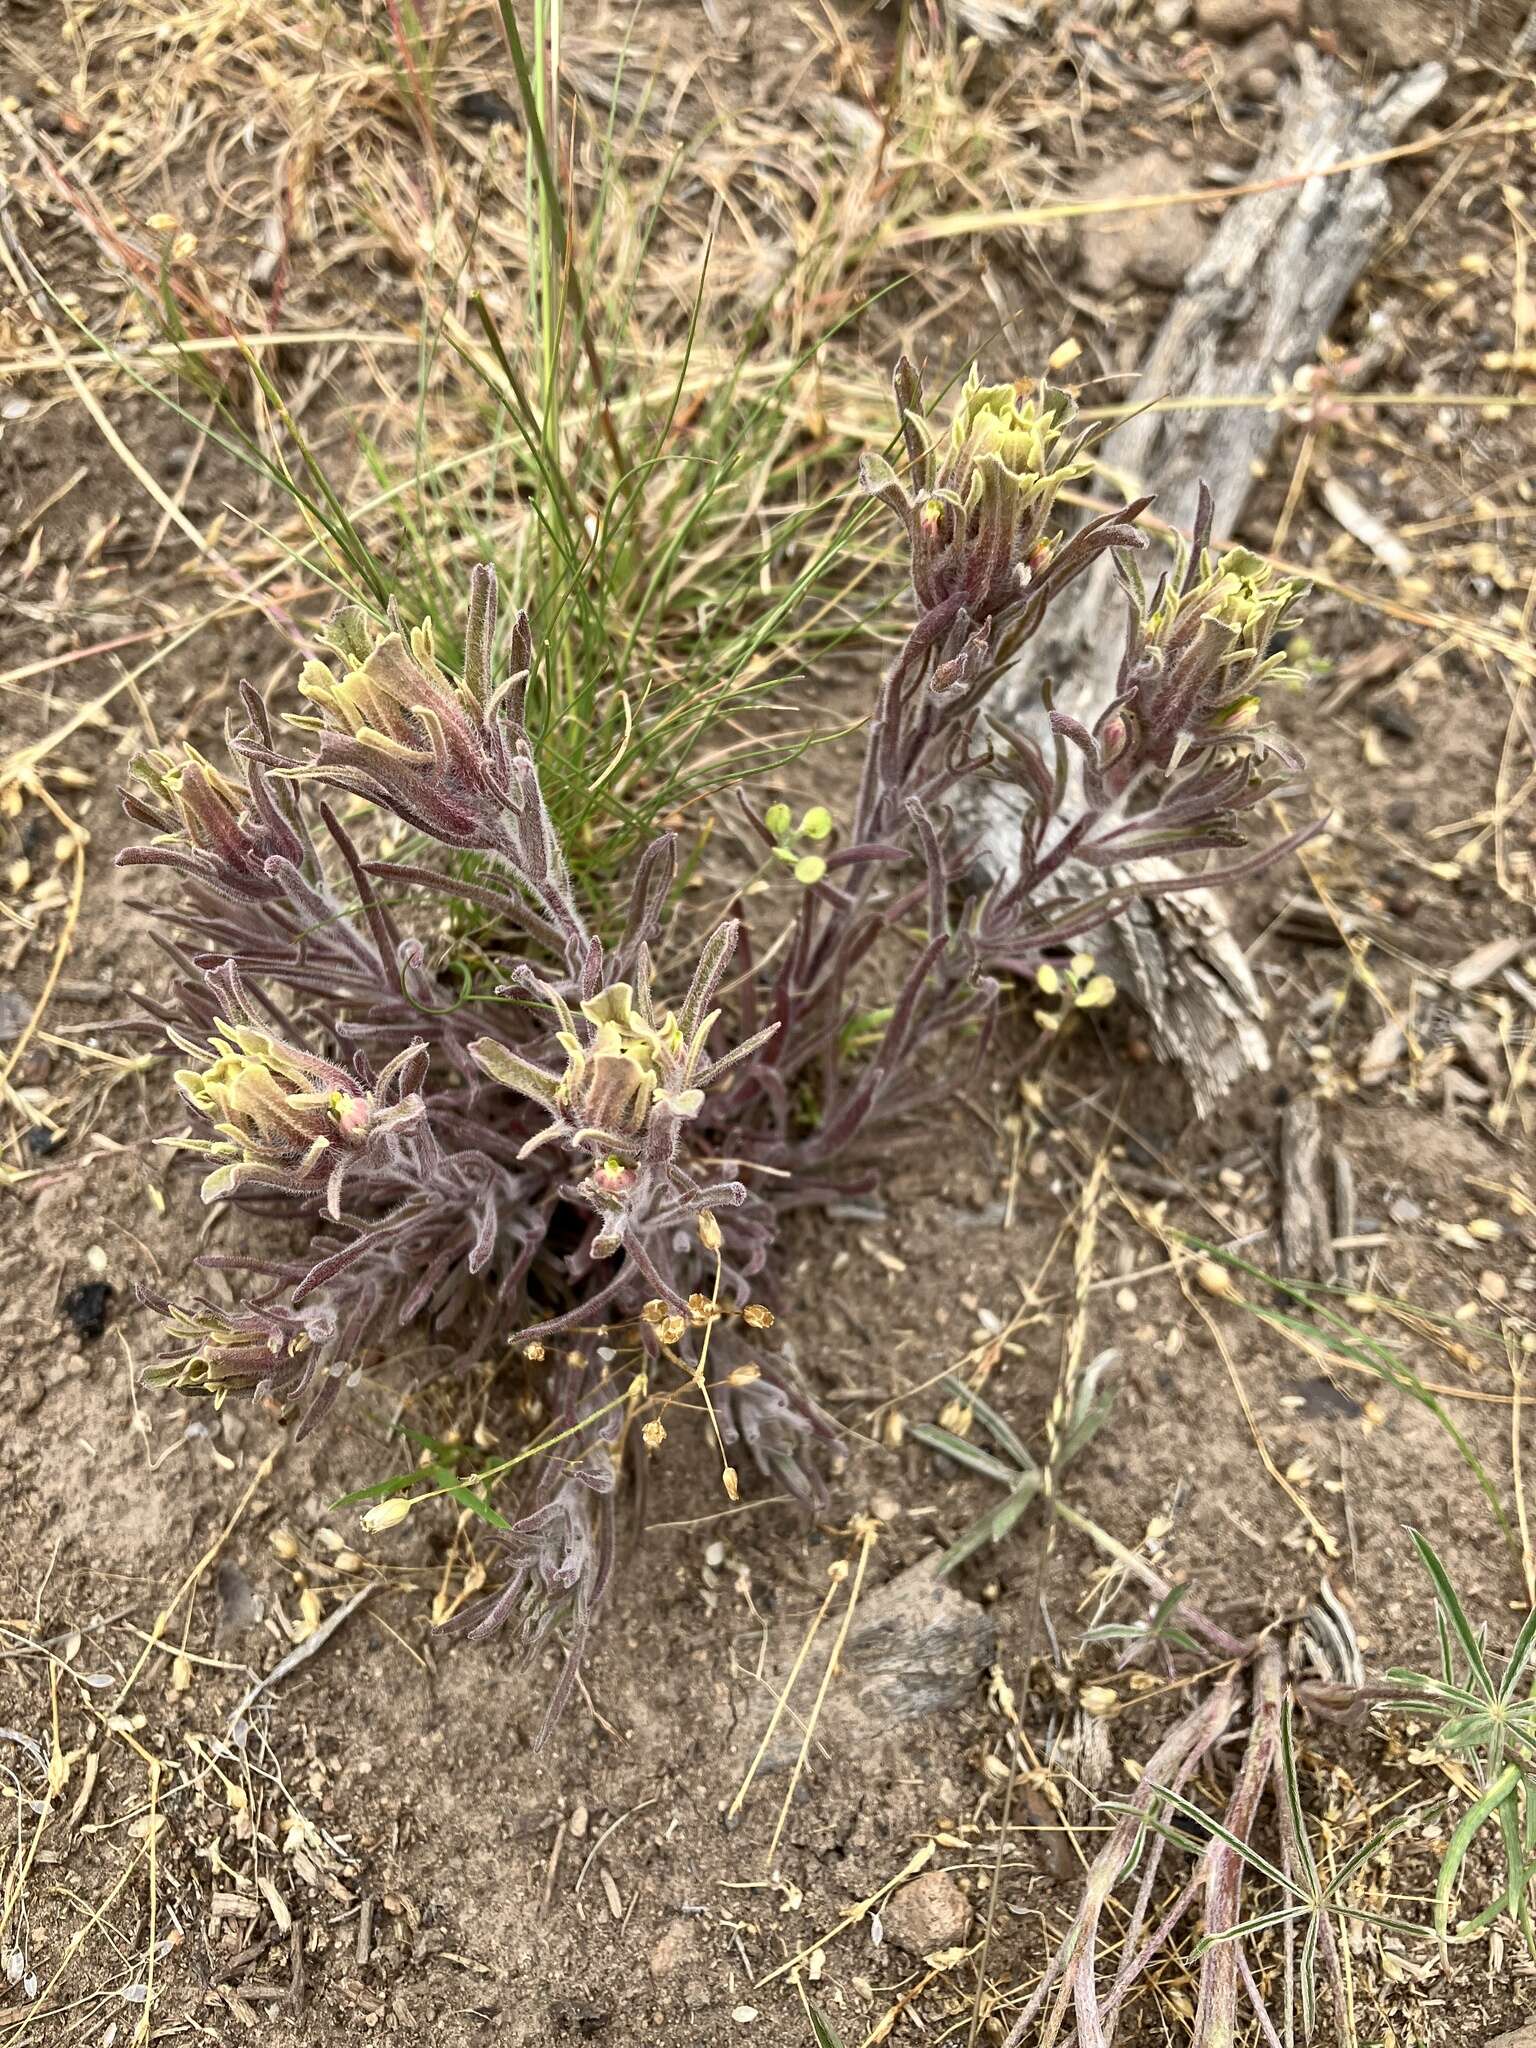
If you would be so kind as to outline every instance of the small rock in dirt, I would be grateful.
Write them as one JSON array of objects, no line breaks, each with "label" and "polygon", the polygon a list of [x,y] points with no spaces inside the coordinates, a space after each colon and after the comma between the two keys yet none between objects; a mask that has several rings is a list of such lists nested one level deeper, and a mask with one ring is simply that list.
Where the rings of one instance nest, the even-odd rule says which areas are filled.
[{"label": "small rock in dirt", "polygon": [[686,1919],[673,1918],[652,1951],[649,1961],[649,1968],[652,1979],[659,1982],[670,1975],[683,1965],[697,1960],[697,1947],[694,1928]]},{"label": "small rock in dirt", "polygon": [[889,1725],[955,1704],[971,1690],[978,1675],[993,1662],[996,1637],[985,1610],[937,1575],[937,1560],[926,1560],[901,1573],[861,1603],[844,1654],[863,1714]]},{"label": "small rock in dirt", "polygon": [[[1144,208],[1086,216],[1080,225],[1079,262],[1087,286],[1098,296],[1109,296],[1128,279],[1156,289],[1175,289],[1204,250],[1210,230],[1190,205],[1177,205],[1150,213]],[[1081,194],[1087,200],[1152,197],[1186,189],[1191,181],[1188,167],[1176,163],[1163,151],[1154,149],[1104,167]]]},{"label": "small rock in dirt", "polygon": [[514,123],[518,120],[516,110],[501,93],[493,89],[476,89],[465,94],[457,101],[455,110],[459,117],[472,125],[484,127]]},{"label": "small rock in dirt", "polygon": [[1377,70],[1408,68],[1425,61],[1448,56],[1466,27],[1463,11],[1445,6],[1442,0],[1310,0],[1311,26],[1330,33],[1372,62]]},{"label": "small rock in dirt", "polygon": [[25,1416],[35,1412],[45,1398],[47,1389],[42,1375],[34,1368],[23,1368],[8,1385],[14,1389],[9,1395],[7,1405],[9,1412],[15,1415]]},{"label": "small rock in dirt", "polygon": [[944,1871],[929,1871],[897,1890],[882,1911],[881,1917],[887,1941],[911,1954],[920,1957],[963,1944],[972,1919],[972,1905],[953,1878]]},{"label": "small rock in dirt", "polygon": [[112,1300],[116,1291],[110,1282],[90,1281],[76,1286],[62,1299],[61,1310],[82,1342],[92,1342],[100,1338],[106,1329]]},{"label": "small rock in dirt", "polygon": [[25,1138],[26,1149],[31,1156],[38,1158],[46,1158],[61,1147],[65,1140],[65,1134],[52,1131],[41,1125],[28,1128]]},{"label": "small rock in dirt", "polygon": [[89,1373],[89,1365],[82,1351],[63,1351],[44,1368],[44,1375],[50,1385],[58,1385],[70,1380],[82,1378]]},{"label": "small rock in dirt", "polygon": [[216,1574],[216,1588],[220,1604],[219,1628],[221,1635],[242,1632],[260,1624],[261,1610],[249,1580],[240,1566],[232,1558],[219,1561]]},{"label": "small rock in dirt", "polygon": [[1154,24],[1161,34],[1169,35],[1184,27],[1192,14],[1192,0],[1154,0],[1153,13]]},{"label": "small rock in dirt", "polygon": [[1278,90],[1280,79],[1290,70],[1292,61],[1292,41],[1285,28],[1278,23],[1272,23],[1242,44],[1232,57],[1229,75],[1232,91],[1259,103],[1271,99]]},{"label": "small rock in dirt", "polygon": [[1232,43],[1243,42],[1271,23],[1278,23],[1294,32],[1300,29],[1301,0],[1195,0],[1195,22],[1201,34],[1213,40]]},{"label": "small rock in dirt", "polygon": [[1484,2044],[1484,2048],[1536,2048],[1536,2021],[1532,2021],[1488,2041]]},{"label": "small rock in dirt", "polygon": [[[859,1601],[836,1682],[827,1696],[816,1730],[816,1744],[832,1751],[873,1758],[881,1736],[903,1724],[967,1699],[995,1657],[995,1631],[986,1611],[937,1576],[937,1559],[916,1564]],[[797,1758],[822,1667],[813,1657],[803,1672],[764,1761],[770,1770],[788,1769]],[[755,1733],[744,1721],[742,1730],[756,1748],[771,1700],[781,1692],[804,1636],[802,1624],[777,1629],[772,1640],[769,1682],[758,1705]]]}]

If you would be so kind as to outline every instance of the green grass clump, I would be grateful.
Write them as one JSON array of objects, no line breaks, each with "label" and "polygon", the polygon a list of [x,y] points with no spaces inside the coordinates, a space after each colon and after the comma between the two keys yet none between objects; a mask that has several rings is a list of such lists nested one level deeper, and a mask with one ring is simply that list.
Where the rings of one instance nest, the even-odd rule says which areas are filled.
[{"label": "green grass clump", "polygon": [[[507,98],[519,118],[493,131],[497,190],[488,165],[472,185],[443,171],[412,375],[372,429],[359,406],[338,447],[335,421],[312,433],[267,348],[241,345],[245,385],[194,344],[212,309],[169,268],[161,276],[153,317],[179,348],[178,370],[214,409],[210,437],[257,471],[296,512],[302,532],[277,536],[312,578],[381,620],[392,605],[407,625],[452,620],[469,565],[485,561],[528,613],[538,654],[528,704],[551,812],[579,876],[599,894],[663,822],[699,821],[710,796],[794,758],[818,727],[786,701],[793,684],[870,619],[861,588],[889,547],[865,543],[868,506],[847,490],[853,444],[825,418],[828,379],[849,380],[852,350],[827,347],[860,309],[852,291],[819,295],[827,320],[806,330],[803,282],[793,261],[755,308],[728,301],[710,282],[710,242],[676,233],[696,137],[648,177],[634,174],[655,85],[617,68],[604,106],[561,76],[563,0],[537,0],[526,35],[503,3]],[[434,149],[444,51],[405,13],[386,54],[402,106]],[[519,291],[493,291],[483,282],[520,221]],[[450,630],[439,637],[450,667],[463,658]],[[520,190],[505,153],[522,150]]]}]

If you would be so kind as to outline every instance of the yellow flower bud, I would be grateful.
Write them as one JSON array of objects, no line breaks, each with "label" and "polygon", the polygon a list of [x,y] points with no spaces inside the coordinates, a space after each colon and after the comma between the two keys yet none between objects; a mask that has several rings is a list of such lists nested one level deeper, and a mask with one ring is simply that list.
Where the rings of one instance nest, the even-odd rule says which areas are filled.
[{"label": "yellow flower bud", "polygon": [[396,1495],[388,1499],[377,1502],[366,1511],[362,1518],[364,1527],[372,1534],[383,1533],[400,1525],[410,1514],[414,1503],[408,1496]]}]

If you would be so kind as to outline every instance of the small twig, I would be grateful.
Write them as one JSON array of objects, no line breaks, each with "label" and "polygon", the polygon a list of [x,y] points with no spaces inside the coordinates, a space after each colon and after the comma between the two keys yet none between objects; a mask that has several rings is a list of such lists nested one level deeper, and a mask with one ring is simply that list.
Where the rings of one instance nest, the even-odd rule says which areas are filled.
[{"label": "small twig", "polygon": [[786,1710],[811,1647],[847,1574],[846,1560],[830,1568],[827,1590],[795,1657],[782,1689],[776,1698],[768,1723],[742,1783],[726,1811],[726,1822],[734,1821],[739,1816],[748,1793],[762,1764],[780,1720]]},{"label": "small twig", "polygon": [[595,1858],[606,1842],[625,1824],[632,1818],[657,1803],[659,1795],[653,1795],[613,1819],[596,1837],[578,1875],[573,1891],[579,1890],[582,1883]]},{"label": "small twig", "polygon": [[547,1861],[541,1895],[541,1911],[548,1912],[567,1833],[567,1821],[563,1816],[558,1825]]},{"label": "small twig", "polygon": [[170,1603],[156,1618],[153,1630],[113,1704],[111,1715],[118,1716],[155,1648],[159,1646],[181,1602],[195,1587],[203,1574],[219,1555],[259,1488],[270,1475],[284,1447],[280,1441],[264,1458],[229,1519],[183,1580]]},{"label": "small twig", "polygon": [[829,1688],[838,1669],[860,1593],[870,1553],[879,1534],[880,1524],[871,1519],[858,1524],[861,1544],[846,1605],[806,1723],[803,1737],[774,1829],[768,1852],[768,1863],[771,1870],[798,1784],[808,1758],[810,1747]]},{"label": "small twig", "polygon": [[133,2037],[136,2043],[147,2043],[151,2037],[154,1997],[155,1959],[159,1892],[158,1843],[161,1819],[158,1808],[162,1762],[158,1758],[149,1765],[149,1804],[147,1824],[149,1898],[143,2009]]},{"label": "small twig", "polygon": [[244,1721],[251,1707],[268,1691],[280,1683],[306,1662],[324,1646],[356,1609],[370,1597],[376,1588],[371,1581],[356,1592],[283,1657],[273,1669],[248,1690],[231,1715],[231,1726],[235,1728]]}]

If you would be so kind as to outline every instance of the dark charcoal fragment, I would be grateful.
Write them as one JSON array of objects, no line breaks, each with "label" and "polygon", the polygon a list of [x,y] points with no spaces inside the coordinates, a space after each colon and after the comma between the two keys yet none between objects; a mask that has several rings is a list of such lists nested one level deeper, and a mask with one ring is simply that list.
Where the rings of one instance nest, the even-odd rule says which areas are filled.
[{"label": "dark charcoal fragment", "polygon": [[1303,1402],[1299,1413],[1307,1420],[1353,1420],[1364,1412],[1361,1403],[1327,1377],[1317,1376],[1289,1384],[1286,1391]]},{"label": "dark charcoal fragment", "polygon": [[36,1158],[48,1157],[64,1143],[64,1135],[40,1126],[31,1126],[26,1133],[24,1142],[29,1153]]},{"label": "dark charcoal fragment", "polygon": [[93,1342],[101,1337],[107,1325],[110,1305],[116,1290],[109,1282],[89,1281],[78,1285],[65,1296],[61,1305],[63,1314],[83,1343]]},{"label": "dark charcoal fragment", "polygon": [[1419,738],[1419,725],[1401,706],[1385,699],[1371,706],[1369,715],[1373,723],[1384,733],[1403,742],[1412,742]]},{"label": "dark charcoal fragment", "polygon": [[486,127],[517,122],[517,114],[510,102],[499,92],[493,89],[476,89],[465,94],[457,101],[455,110],[459,117],[472,125]]}]

